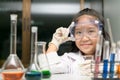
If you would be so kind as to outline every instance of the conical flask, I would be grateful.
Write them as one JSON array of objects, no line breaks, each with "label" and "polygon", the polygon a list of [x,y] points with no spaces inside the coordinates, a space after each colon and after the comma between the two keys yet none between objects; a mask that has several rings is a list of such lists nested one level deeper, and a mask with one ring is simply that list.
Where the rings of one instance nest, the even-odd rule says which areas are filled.
[{"label": "conical flask", "polygon": [[17,15],[16,14],[12,14],[10,15],[11,21],[11,27],[10,42],[10,54],[5,62],[2,67],[2,73],[1,71],[3,80],[21,80],[23,76],[24,72],[24,68],[21,62],[16,53],[16,45],[17,31],[16,32],[17,28]]},{"label": "conical flask", "polygon": [[35,26],[33,26],[31,30],[31,59],[30,64],[25,74],[25,76],[26,80],[40,80],[41,78],[41,72],[39,70],[38,64],[36,62],[36,58],[37,54],[36,56],[37,50],[37,43],[36,45],[37,41],[37,32],[38,28]]},{"label": "conical flask", "polygon": [[39,66],[40,70],[42,73],[42,77],[45,78],[49,78],[51,75],[50,69],[48,61],[46,54],[46,50],[45,52],[46,46],[46,42],[44,41],[41,41],[37,42],[37,49],[38,47],[37,52],[37,59],[36,57],[37,61],[37,62]]}]

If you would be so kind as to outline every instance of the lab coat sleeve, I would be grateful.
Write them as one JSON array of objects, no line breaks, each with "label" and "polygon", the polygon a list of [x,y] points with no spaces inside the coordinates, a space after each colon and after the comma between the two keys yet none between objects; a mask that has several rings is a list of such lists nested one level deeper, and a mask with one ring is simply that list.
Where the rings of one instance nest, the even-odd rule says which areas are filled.
[{"label": "lab coat sleeve", "polygon": [[50,65],[58,63],[60,63],[60,56],[58,56],[56,52],[51,52],[47,54],[47,56],[49,64]]},{"label": "lab coat sleeve", "polygon": [[67,62],[66,63],[67,59],[66,57],[65,59],[66,55],[62,56],[62,57],[57,55],[57,53],[55,52],[50,52],[52,53],[48,53],[47,56],[50,67],[50,71],[54,74],[55,73],[66,73],[67,71],[67,69],[68,65],[66,64]]}]

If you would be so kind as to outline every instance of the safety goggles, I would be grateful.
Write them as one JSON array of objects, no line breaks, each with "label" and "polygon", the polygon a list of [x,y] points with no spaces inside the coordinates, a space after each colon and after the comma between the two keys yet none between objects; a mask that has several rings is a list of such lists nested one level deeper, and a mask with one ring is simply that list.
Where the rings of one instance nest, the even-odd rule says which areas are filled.
[{"label": "safety goggles", "polygon": [[102,30],[102,24],[97,20],[91,20],[93,21],[81,22],[74,24],[74,26],[71,30],[74,30],[70,32],[72,33],[72,37],[74,37],[76,39],[81,39],[85,36],[91,38],[97,38],[99,30]]}]

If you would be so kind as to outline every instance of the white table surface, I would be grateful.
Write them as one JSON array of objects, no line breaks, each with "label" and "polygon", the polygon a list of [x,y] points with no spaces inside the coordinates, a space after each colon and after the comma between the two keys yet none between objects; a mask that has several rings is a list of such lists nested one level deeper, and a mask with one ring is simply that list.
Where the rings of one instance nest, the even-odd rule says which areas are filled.
[{"label": "white table surface", "polygon": [[[48,79],[41,79],[44,80],[92,80],[92,78],[87,76],[77,76],[79,75],[75,76],[77,75],[67,74],[53,74],[55,75],[50,75],[52,76]],[[0,75],[0,80],[2,80],[1,73]],[[24,78],[23,80],[25,80]]]},{"label": "white table surface", "polygon": [[82,76],[71,74],[54,74],[56,75],[52,75],[50,79],[51,80],[92,80],[92,77],[88,76]]}]

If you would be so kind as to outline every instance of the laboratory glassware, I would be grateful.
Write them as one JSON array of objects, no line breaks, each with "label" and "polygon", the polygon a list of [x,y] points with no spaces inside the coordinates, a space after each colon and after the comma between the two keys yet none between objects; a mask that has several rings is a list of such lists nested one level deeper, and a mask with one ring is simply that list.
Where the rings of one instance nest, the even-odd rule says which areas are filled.
[{"label": "laboratory glassware", "polygon": [[45,78],[49,78],[51,76],[50,67],[48,61],[48,59],[46,53],[46,42],[44,41],[38,41],[37,44],[37,49],[38,47],[37,52],[37,60],[36,60],[42,73],[42,77]]},{"label": "laboratory glassware", "polygon": [[17,48],[16,44],[17,32],[17,14],[11,14],[10,16],[11,22],[11,26],[10,41],[10,53],[7,59],[3,65],[2,68],[1,72],[2,71],[1,73],[3,78],[3,80],[21,80],[23,78],[24,72],[24,67],[16,53],[16,48]]},{"label": "laboratory glassware", "polygon": [[96,46],[95,59],[95,67],[94,74],[94,78],[97,78],[99,73],[99,65],[101,61],[101,54],[102,48],[103,38],[102,31],[99,31],[98,36],[99,34],[99,40],[97,42]]},{"label": "laboratory glassware", "polygon": [[109,74],[109,78],[113,79],[112,78],[114,77],[114,73],[115,61],[116,48],[116,44],[114,43],[112,43],[112,45],[110,55],[110,65]]},{"label": "laboratory glassware", "polygon": [[108,74],[108,62],[109,58],[110,48],[109,49],[110,45],[109,47],[109,41],[105,40],[107,41],[104,41],[104,45],[103,56],[103,71],[102,75],[103,79],[106,79]]},{"label": "laboratory glassware", "polygon": [[117,72],[117,77],[120,78],[120,41],[118,41],[116,45],[116,61],[118,64],[117,63],[117,67],[116,74]]},{"label": "laboratory glassware", "polygon": [[38,28],[35,26],[33,26],[31,30],[31,57],[30,64],[28,68],[25,73],[25,76],[26,80],[40,80],[42,75],[40,71],[39,72],[39,68],[38,65],[36,61],[36,58],[37,54],[36,56],[37,52],[37,43],[36,45],[37,41],[37,32]]}]

